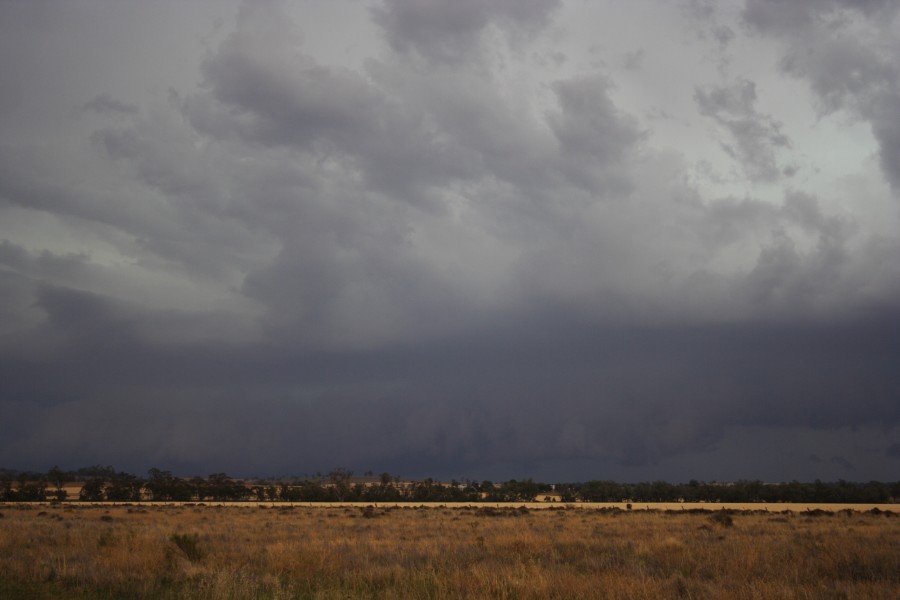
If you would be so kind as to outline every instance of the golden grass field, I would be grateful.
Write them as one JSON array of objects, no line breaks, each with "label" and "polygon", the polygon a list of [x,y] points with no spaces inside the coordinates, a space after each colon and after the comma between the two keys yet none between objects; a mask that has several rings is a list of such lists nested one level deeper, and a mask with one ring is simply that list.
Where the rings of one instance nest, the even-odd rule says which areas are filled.
[{"label": "golden grass field", "polygon": [[[819,511],[836,512],[848,510],[863,512],[874,510],[900,512],[900,504],[782,503],[668,502],[579,502],[571,503],[549,502],[516,502],[496,503],[483,501],[479,502],[361,502],[357,501],[333,502],[240,501],[205,501],[201,502],[141,501],[140,506],[186,507],[207,506],[215,507],[292,508],[363,508],[371,505],[377,508],[448,508],[452,509],[492,507],[497,508],[515,508],[524,507],[530,510],[552,509],[595,510],[610,509],[633,510],[674,511],[699,510],[708,511],[726,510],[730,511],[797,512]],[[100,506],[133,506],[134,502],[47,502],[28,502],[32,506],[62,506],[71,507]]]},{"label": "golden grass field", "polygon": [[0,598],[196,598],[200,599],[375,598],[647,598],[723,598],[895,599],[900,597],[900,518],[893,512],[717,512],[575,509],[534,510],[518,507],[449,508],[338,507],[6,505],[0,508]]}]

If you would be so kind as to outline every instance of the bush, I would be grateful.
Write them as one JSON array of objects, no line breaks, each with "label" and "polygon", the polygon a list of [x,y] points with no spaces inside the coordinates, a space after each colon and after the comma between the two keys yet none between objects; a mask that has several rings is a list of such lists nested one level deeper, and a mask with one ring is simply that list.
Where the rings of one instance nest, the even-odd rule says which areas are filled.
[{"label": "bush", "polygon": [[185,555],[191,562],[197,562],[203,558],[204,552],[200,549],[197,535],[172,533],[170,539]]},{"label": "bush", "polygon": [[710,520],[715,523],[724,527],[732,527],[734,523],[731,515],[723,509],[723,510],[715,512],[711,517],[710,515]]}]

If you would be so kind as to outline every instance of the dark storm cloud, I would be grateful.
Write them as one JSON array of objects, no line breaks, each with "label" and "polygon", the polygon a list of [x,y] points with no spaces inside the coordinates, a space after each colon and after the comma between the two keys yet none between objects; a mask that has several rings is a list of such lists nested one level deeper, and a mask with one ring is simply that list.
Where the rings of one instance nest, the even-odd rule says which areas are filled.
[{"label": "dark storm cloud", "polygon": [[[4,360],[5,419],[3,455],[25,459],[28,452],[52,460],[41,447],[74,427],[94,432],[82,451],[85,460],[97,449],[131,431],[138,437],[125,444],[138,456],[180,457],[195,468],[209,460],[237,460],[216,440],[229,439],[260,454],[238,460],[240,469],[317,469],[332,462],[364,470],[385,463],[415,465],[405,457],[418,456],[423,460],[414,475],[427,475],[436,464],[455,474],[478,468],[525,469],[549,460],[585,460],[645,466],[682,453],[713,449],[731,426],[770,425],[824,428],[894,424],[900,417],[895,401],[900,383],[891,372],[897,348],[897,322],[884,330],[884,321],[859,321],[840,328],[825,326],[765,328],[582,328],[573,323],[538,323],[516,334],[495,330],[449,343],[369,352],[298,354],[260,346],[234,349],[206,346],[160,347],[138,342],[125,315],[96,298],[63,290],[42,291],[40,303],[70,342],[50,360]],[[40,435],[22,439],[21,422],[31,419]]]},{"label": "dark storm cloud", "polygon": [[532,35],[546,25],[551,15],[560,5],[560,0],[462,0],[455,2],[442,2],[438,0],[384,0],[372,8],[373,20],[382,27],[389,43],[396,50],[403,53],[413,49],[428,59],[437,62],[457,62],[468,57],[480,44],[480,38],[487,26],[494,24],[514,37]]},{"label": "dark storm cloud", "polygon": [[730,156],[736,160],[748,178],[754,181],[773,181],[782,177],[786,169],[779,167],[776,154],[777,149],[790,147],[790,140],[781,130],[781,124],[770,117],[757,112],[755,106],[757,98],[755,82],[742,80],[731,86],[695,90],[694,99],[701,114],[713,119],[729,133],[731,141],[721,143],[722,149]]},{"label": "dark storm cloud", "polygon": [[830,460],[831,463],[838,466],[846,471],[853,471],[854,467],[852,463],[845,458],[840,456],[833,456]]},{"label": "dark storm cloud", "polygon": [[[665,124],[647,125],[629,99],[631,78],[656,73],[664,54],[654,39],[630,39],[611,56],[631,56],[632,70],[584,67],[574,46],[557,50],[571,58],[551,64],[534,57],[565,41],[567,6],[559,2],[382,2],[360,14],[370,36],[362,61],[344,60],[351,43],[325,53],[310,13],[285,2],[243,2],[233,23],[209,35],[189,74],[196,86],[138,79],[129,89],[88,84],[66,97],[66,134],[21,134],[37,127],[45,112],[19,104],[0,149],[0,465],[39,468],[113,462],[119,468],[256,473],[319,471],[338,466],[436,476],[526,476],[547,472],[549,478],[706,476],[691,470],[698,456],[724,471],[726,451],[746,456],[762,439],[772,455],[796,442],[802,464],[776,459],[727,476],[804,478],[810,454],[822,456],[814,476],[884,478],[892,434],[900,425],[896,357],[900,352],[900,244],[871,224],[881,217],[864,193],[806,189],[799,176],[780,189],[799,138],[761,103],[763,79],[701,78],[675,72],[681,91],[654,103],[717,126],[738,183],[720,194],[696,180],[692,140],[673,148],[659,142]],[[783,73],[807,79],[824,110],[848,109],[872,123],[883,161],[892,159],[895,68],[875,46],[843,37],[826,49],[810,4],[788,19],[803,39],[833,53],[819,65],[772,22],[779,4],[751,1],[743,20],[756,33],[785,36]],[[693,17],[715,49],[738,54],[740,29],[710,2],[693,2]],[[848,6],[849,19],[876,20],[890,5]],[[843,448],[835,440],[872,437],[878,449]]]}]

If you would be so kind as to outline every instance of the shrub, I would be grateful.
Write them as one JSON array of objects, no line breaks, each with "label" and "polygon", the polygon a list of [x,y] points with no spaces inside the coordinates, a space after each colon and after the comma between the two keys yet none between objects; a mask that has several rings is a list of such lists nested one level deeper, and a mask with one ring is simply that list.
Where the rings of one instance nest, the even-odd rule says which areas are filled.
[{"label": "shrub", "polygon": [[710,518],[712,522],[725,527],[732,527],[734,524],[733,519],[730,514],[723,509],[723,510],[715,512]]},{"label": "shrub", "polygon": [[183,534],[173,533],[169,538],[185,555],[191,562],[197,562],[203,558],[204,552],[200,549],[198,536],[190,534]]}]

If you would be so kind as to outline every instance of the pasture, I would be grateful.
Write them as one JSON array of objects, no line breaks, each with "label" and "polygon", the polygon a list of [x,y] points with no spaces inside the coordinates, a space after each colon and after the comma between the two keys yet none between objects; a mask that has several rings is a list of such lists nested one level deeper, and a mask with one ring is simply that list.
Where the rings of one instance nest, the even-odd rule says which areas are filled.
[{"label": "pasture", "polygon": [[19,505],[0,506],[0,599],[98,598],[293,599],[382,598],[499,598],[503,599],[592,598],[900,598],[900,518],[893,512],[805,509],[776,511],[694,510],[622,510],[616,507],[531,509],[526,506],[303,506],[254,504],[239,506],[178,505]]}]

